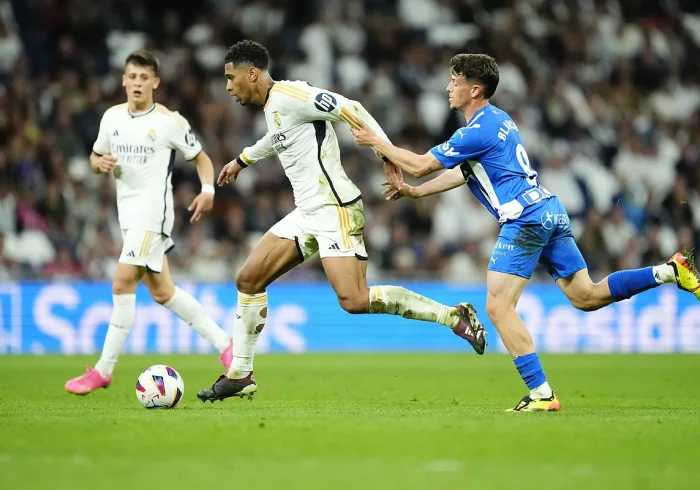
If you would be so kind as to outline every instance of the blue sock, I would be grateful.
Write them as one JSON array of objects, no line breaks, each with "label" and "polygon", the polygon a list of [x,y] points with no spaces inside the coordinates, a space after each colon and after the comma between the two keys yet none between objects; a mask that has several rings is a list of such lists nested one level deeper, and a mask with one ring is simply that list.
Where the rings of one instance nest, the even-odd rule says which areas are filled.
[{"label": "blue sock", "polygon": [[616,301],[628,299],[635,295],[658,286],[659,285],[656,280],[653,273],[653,267],[648,267],[641,269],[619,271],[613,273],[608,276],[608,283],[612,297]]},{"label": "blue sock", "polygon": [[523,380],[531,391],[532,390],[540,386],[547,381],[543,370],[538,354],[534,352],[523,356],[516,357],[514,360],[515,365]]}]

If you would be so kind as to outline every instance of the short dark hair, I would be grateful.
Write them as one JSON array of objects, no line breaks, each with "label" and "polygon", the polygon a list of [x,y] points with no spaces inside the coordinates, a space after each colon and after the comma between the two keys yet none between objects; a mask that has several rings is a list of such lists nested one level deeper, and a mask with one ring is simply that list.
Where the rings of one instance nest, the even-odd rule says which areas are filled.
[{"label": "short dark hair", "polygon": [[266,48],[262,45],[251,40],[242,40],[230,46],[225,56],[225,64],[231,63],[235,66],[244,65],[250,65],[261,70],[267,70],[269,62],[269,54]]},{"label": "short dark hair", "polygon": [[490,99],[495,92],[499,82],[499,71],[498,66],[494,58],[485,54],[459,54],[450,59],[450,69],[452,74],[458,76],[462,76],[469,81],[474,81],[483,86],[485,99]]},{"label": "short dark hair", "polygon": [[159,61],[157,57],[151,52],[147,50],[136,50],[129,54],[126,59],[124,67],[130,63],[142,67],[151,67],[156,77],[159,75]]}]

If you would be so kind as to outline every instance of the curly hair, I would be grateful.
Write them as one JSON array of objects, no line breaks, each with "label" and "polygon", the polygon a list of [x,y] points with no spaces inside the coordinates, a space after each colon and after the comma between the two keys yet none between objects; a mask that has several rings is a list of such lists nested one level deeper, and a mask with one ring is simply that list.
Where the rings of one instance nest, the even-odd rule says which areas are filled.
[{"label": "curly hair", "polygon": [[262,45],[251,40],[242,40],[229,47],[225,57],[225,64],[231,63],[235,66],[246,65],[250,65],[261,70],[267,70],[269,62],[269,54],[266,48]]},{"label": "curly hair", "polygon": [[499,71],[498,66],[494,58],[485,54],[459,54],[450,59],[450,69],[452,74],[458,76],[462,76],[469,81],[474,81],[483,86],[484,96],[486,99],[490,99],[495,92],[499,82]]}]

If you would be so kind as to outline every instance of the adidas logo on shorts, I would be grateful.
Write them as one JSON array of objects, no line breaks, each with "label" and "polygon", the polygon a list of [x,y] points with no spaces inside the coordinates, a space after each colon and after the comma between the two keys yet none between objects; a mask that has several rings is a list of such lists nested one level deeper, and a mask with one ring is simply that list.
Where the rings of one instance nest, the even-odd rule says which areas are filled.
[{"label": "adidas logo on shorts", "polygon": [[135,257],[135,253],[133,251],[129,251],[126,255],[128,257],[136,258]]},{"label": "adidas logo on shorts", "polygon": [[335,243],[329,247],[329,250],[340,250],[340,248],[337,243]]}]

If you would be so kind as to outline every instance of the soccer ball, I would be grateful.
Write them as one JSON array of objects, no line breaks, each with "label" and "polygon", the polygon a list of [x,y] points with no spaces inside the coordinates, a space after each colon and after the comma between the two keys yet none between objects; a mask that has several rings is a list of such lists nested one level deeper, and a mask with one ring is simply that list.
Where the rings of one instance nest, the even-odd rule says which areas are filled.
[{"label": "soccer ball", "polygon": [[182,378],[176,370],[166,365],[155,365],[148,368],[139,375],[136,384],[136,396],[139,402],[147,409],[158,408],[174,408],[180,401],[184,393],[184,382]]}]

